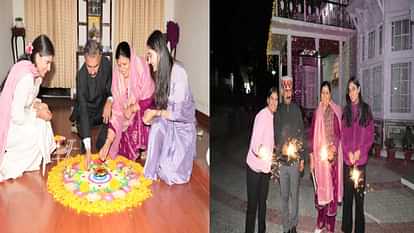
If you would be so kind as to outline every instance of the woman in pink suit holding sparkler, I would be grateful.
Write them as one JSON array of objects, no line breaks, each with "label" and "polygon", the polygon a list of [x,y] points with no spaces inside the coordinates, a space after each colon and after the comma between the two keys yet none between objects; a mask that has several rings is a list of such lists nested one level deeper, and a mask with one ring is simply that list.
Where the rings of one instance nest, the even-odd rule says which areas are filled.
[{"label": "woman in pink suit holding sparkler", "polygon": [[353,206],[353,199],[355,198],[356,207],[355,208],[355,233],[361,233],[365,232],[364,204],[365,176],[365,170],[368,159],[368,153],[373,142],[374,136],[373,117],[369,105],[363,101],[359,81],[352,77],[348,82],[348,86],[346,98],[346,106],[344,107],[342,121],[342,141],[344,160],[344,191],[343,204],[342,231],[345,233],[351,233],[353,228]]},{"label": "woman in pink suit holding sparkler", "polygon": [[247,202],[245,233],[254,233],[257,212],[258,226],[258,233],[262,233],[266,232],[266,205],[268,193],[272,158],[274,143],[273,118],[278,106],[278,92],[276,88],[271,88],[267,95],[267,106],[258,113],[255,118],[249,149],[246,160],[247,166],[246,170],[247,192],[248,201]]},{"label": "woman in pink suit holding sparkler", "polygon": [[318,212],[317,217],[317,225],[314,233],[320,233],[325,228],[330,233],[335,232],[335,221],[338,203],[342,202],[343,190],[342,174],[343,170],[343,160],[342,147],[340,142],[341,132],[341,108],[331,100],[331,86],[328,81],[324,81],[321,86],[321,101],[313,116],[310,138],[310,167],[315,183],[315,206]]}]

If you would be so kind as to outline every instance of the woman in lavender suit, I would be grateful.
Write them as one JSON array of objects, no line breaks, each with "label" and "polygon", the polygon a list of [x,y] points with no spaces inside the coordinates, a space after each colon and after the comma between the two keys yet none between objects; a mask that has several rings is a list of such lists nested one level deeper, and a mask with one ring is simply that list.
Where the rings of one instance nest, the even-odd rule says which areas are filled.
[{"label": "woman in lavender suit", "polygon": [[144,115],[143,122],[151,125],[148,142],[147,158],[144,169],[144,174],[146,178],[155,179],[160,178],[169,185],[176,184],[180,184],[188,182],[191,176],[193,161],[196,154],[196,134],[195,105],[188,81],[186,73],[182,66],[173,60],[167,48],[166,39],[161,32],[157,30],[152,33],[147,41],[148,52],[147,53],[147,59],[150,64],[152,76],[155,82],[155,91],[154,96],[155,108],[147,110]]}]

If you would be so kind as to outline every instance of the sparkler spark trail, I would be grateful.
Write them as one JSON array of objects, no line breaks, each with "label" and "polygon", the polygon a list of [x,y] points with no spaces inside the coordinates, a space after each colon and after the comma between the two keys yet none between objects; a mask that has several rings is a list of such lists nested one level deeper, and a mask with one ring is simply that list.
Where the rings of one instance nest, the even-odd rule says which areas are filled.
[{"label": "sparkler spark trail", "polygon": [[288,161],[293,160],[298,160],[299,157],[299,153],[302,149],[303,143],[297,139],[293,138],[295,139],[289,139],[287,143],[282,147],[282,155],[286,156],[288,157]]},{"label": "sparkler spark trail", "polygon": [[271,161],[272,157],[272,152],[268,149],[265,147],[261,145],[258,152],[259,157],[263,160],[267,161]]},{"label": "sparkler spark trail", "polygon": [[353,167],[350,171],[351,180],[354,182],[354,188],[357,188],[359,183],[361,179],[360,180],[361,172],[355,167]]},{"label": "sparkler spark trail", "polygon": [[287,150],[288,160],[291,160],[294,156],[296,152],[296,148],[294,144],[293,143],[289,143]]},{"label": "sparkler spark trail", "polygon": [[289,138],[286,143],[281,146],[281,149],[276,149],[275,155],[270,159],[272,159],[271,172],[271,179],[272,179],[276,182],[280,177],[280,167],[287,162],[296,162],[300,160],[300,154],[303,150],[303,142],[295,138]]},{"label": "sparkler spark trail", "polygon": [[320,155],[322,161],[326,161],[328,158],[328,152],[326,146],[324,146],[321,148]]}]

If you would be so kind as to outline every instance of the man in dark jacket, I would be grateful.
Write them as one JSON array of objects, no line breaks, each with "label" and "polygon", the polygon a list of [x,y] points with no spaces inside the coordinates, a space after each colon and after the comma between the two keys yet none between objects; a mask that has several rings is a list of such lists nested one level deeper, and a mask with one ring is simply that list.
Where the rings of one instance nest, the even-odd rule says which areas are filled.
[{"label": "man in dark jacket", "polygon": [[[280,179],[281,201],[281,210],[282,216],[283,232],[296,233],[296,227],[298,223],[299,186],[300,174],[304,169],[304,128],[302,116],[299,106],[292,102],[292,92],[293,82],[291,77],[285,76],[282,77],[283,97],[283,103],[280,104],[274,118],[274,133],[276,148],[276,150],[280,159]],[[287,148],[289,142],[296,142],[295,145],[299,151],[294,155],[298,158],[292,159],[294,156],[288,157]],[[289,212],[289,199],[291,195],[292,201],[292,208]]]},{"label": "man in dark jacket", "polygon": [[76,98],[74,108],[70,120],[76,123],[77,130],[82,140],[81,147],[81,153],[86,153],[88,159],[90,158],[91,152],[91,129],[94,127],[99,127],[99,131],[96,143],[96,149],[99,150],[104,144],[106,139],[109,119],[111,115],[112,103],[111,85],[112,83],[112,66],[110,62],[106,57],[102,56],[102,49],[98,42],[94,40],[89,40],[86,44],[84,50],[85,62],[77,74],[76,81]]}]

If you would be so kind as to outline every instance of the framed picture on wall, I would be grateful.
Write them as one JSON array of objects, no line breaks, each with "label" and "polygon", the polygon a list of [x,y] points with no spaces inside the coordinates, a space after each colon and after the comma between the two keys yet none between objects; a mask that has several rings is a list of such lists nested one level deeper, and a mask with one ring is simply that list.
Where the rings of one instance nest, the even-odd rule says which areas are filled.
[{"label": "framed picture on wall", "polygon": [[88,0],[88,15],[93,16],[101,16],[102,14],[102,0]]},{"label": "framed picture on wall", "polygon": [[101,42],[102,36],[102,4],[103,4],[102,0],[88,0],[87,3],[87,13],[88,35],[88,39],[93,39],[99,41],[97,42]]},{"label": "framed picture on wall", "polygon": [[99,43],[101,40],[101,34],[102,36],[101,29],[101,17],[99,16],[88,16],[88,39],[93,39],[98,41]]},{"label": "framed picture on wall", "polygon": [[112,0],[77,0],[77,29],[78,49],[76,52],[76,57],[77,61],[76,66],[78,70],[81,67],[84,61],[83,47],[89,39],[93,39],[97,41],[102,44],[103,50],[103,55],[108,57],[112,62],[112,51],[111,47],[112,41],[112,19],[113,15],[112,8]]}]

